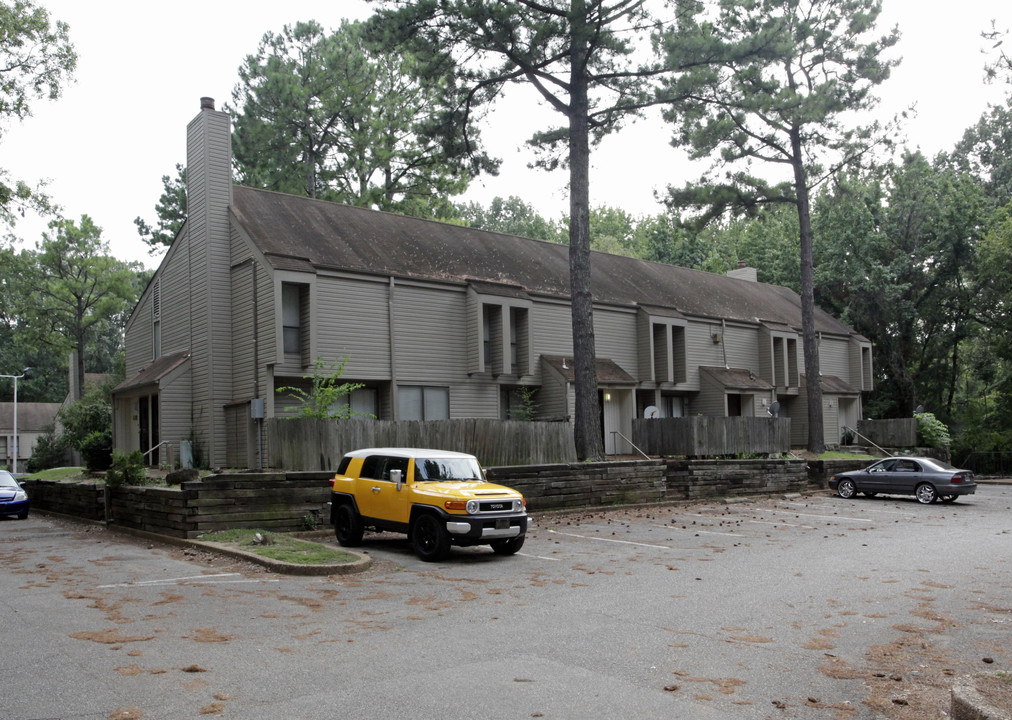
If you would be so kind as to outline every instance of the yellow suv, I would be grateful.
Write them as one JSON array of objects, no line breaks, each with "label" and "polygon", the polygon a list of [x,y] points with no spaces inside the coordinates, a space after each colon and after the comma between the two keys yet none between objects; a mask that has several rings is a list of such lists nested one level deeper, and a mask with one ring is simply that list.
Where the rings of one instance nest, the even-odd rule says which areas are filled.
[{"label": "yellow suv", "polygon": [[525,499],[517,490],[488,482],[478,461],[473,455],[449,451],[409,448],[375,448],[352,451],[344,456],[332,481],[330,516],[338,543],[352,548],[361,544],[365,528],[407,533],[416,554],[424,561],[440,561],[448,555],[451,545],[466,546],[489,544],[497,555],[515,554],[523,545],[528,524]]}]

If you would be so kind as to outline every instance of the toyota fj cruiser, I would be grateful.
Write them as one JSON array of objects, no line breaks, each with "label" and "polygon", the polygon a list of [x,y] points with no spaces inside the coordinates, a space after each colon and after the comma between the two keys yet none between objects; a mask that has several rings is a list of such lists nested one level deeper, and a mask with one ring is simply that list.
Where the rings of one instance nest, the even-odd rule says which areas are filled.
[{"label": "toyota fj cruiser", "polygon": [[344,456],[332,481],[331,508],[330,515],[337,540],[342,546],[353,547],[362,544],[364,529],[407,533],[416,554],[424,561],[439,561],[446,557],[452,545],[465,546],[489,544],[497,555],[515,554],[523,545],[528,524],[526,502],[520,493],[510,488],[488,482],[477,459],[472,455],[448,451],[407,448],[378,448],[353,451]]}]

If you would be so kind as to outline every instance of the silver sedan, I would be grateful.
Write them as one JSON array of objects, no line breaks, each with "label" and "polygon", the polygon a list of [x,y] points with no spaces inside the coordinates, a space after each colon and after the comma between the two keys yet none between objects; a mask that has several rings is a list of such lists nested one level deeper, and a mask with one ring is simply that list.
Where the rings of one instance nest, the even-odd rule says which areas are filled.
[{"label": "silver sedan", "polygon": [[829,485],[841,498],[852,498],[859,492],[869,497],[879,494],[913,494],[920,503],[929,504],[939,499],[943,502],[953,502],[958,496],[974,494],[976,490],[973,471],[958,469],[945,462],[930,457],[887,457],[864,469],[836,474],[829,479]]}]

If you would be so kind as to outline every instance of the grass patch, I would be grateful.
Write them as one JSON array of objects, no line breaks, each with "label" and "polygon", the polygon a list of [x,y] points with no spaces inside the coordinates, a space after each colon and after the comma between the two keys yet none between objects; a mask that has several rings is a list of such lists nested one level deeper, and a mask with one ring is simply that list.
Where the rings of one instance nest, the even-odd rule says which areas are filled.
[{"label": "grass patch", "polygon": [[253,529],[231,529],[205,534],[199,538],[203,541],[224,544],[271,559],[294,564],[306,565],[337,564],[349,563],[357,560],[358,556],[320,543],[302,540],[286,534]]},{"label": "grass patch", "polygon": [[29,479],[36,479],[50,481],[67,481],[96,480],[92,477],[89,477],[85,468],[81,467],[64,467],[60,468],[53,468],[31,473],[28,473],[24,476]]}]

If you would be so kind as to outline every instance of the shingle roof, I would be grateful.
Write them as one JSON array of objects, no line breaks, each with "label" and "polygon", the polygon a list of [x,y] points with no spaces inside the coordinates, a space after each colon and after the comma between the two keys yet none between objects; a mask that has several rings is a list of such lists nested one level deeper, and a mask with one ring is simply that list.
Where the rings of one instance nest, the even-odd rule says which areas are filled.
[{"label": "shingle roof", "polygon": [[[612,359],[596,357],[596,375],[598,382],[604,384],[635,384],[636,380]],[[574,358],[570,356],[541,355],[542,362],[552,367],[568,382],[575,382]]]},{"label": "shingle roof", "polygon": [[[568,298],[570,293],[568,246],[318,200],[234,185],[232,211],[235,220],[276,268],[328,269],[465,283],[476,281],[518,286],[530,293]],[[596,252],[592,253],[592,291],[595,302],[633,306],[639,305],[673,309],[688,315],[801,327],[800,297],[791,289],[632,258]],[[854,332],[824,311],[816,309],[816,325],[818,331],[848,335]]]},{"label": "shingle roof", "polygon": [[121,383],[114,388],[114,393],[129,389],[157,383],[173,370],[190,358],[190,352],[181,352],[160,357],[144,366],[137,374]]}]

